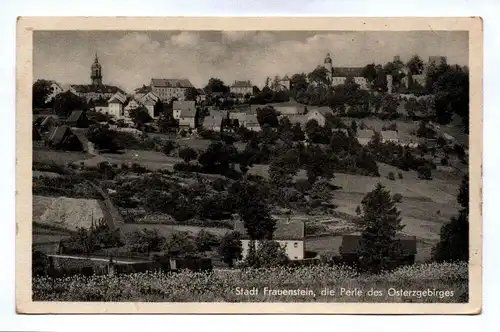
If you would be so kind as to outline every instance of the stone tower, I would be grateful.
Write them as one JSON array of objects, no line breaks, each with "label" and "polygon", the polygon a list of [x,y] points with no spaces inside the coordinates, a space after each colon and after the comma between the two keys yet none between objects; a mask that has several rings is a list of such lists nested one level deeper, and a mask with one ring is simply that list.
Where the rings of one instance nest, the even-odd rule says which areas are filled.
[{"label": "stone tower", "polygon": [[102,85],[102,71],[101,64],[100,66],[98,59],[97,54],[96,52],[94,62],[91,67],[91,75],[92,85]]},{"label": "stone tower", "polygon": [[332,80],[333,69],[332,60],[330,56],[330,53],[327,53],[326,57],[324,61],[324,66],[327,71],[327,77],[329,82],[333,81]]}]

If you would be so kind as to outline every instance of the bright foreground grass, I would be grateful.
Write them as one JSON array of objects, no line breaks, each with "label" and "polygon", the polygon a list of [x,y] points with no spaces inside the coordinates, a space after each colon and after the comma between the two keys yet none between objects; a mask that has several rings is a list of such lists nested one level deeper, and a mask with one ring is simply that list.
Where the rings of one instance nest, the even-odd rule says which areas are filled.
[{"label": "bright foreground grass", "polygon": [[[277,268],[263,270],[225,271],[215,271],[208,273],[196,273],[188,271],[172,274],[167,274],[160,272],[152,272],[113,276],[94,276],[90,277],[78,276],[56,279],[42,277],[33,279],[33,301],[116,301],[155,302],[421,302],[446,302],[450,303],[467,302],[468,296],[468,267],[465,263],[419,265],[401,268],[392,272],[378,275],[360,275],[351,269],[343,267],[312,266],[295,269]],[[298,290],[298,294],[279,295],[271,290]],[[245,295],[243,290],[257,290],[254,295]],[[327,288],[329,295],[324,294]],[[349,295],[346,290],[352,291]],[[371,289],[373,294],[369,295]]]}]

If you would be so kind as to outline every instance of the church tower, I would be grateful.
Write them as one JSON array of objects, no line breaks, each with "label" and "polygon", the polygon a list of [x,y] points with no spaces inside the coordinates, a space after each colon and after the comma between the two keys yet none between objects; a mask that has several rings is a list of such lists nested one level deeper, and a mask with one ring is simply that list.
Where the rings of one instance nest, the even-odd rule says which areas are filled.
[{"label": "church tower", "polygon": [[333,68],[332,64],[332,60],[330,56],[330,53],[327,53],[326,57],[324,61],[324,66],[327,71],[327,77],[330,83],[331,81],[332,83]]},{"label": "church tower", "polygon": [[98,59],[97,54],[96,52],[94,62],[91,67],[91,75],[92,85],[96,85],[97,86],[102,85],[102,71],[101,64],[100,66]]}]

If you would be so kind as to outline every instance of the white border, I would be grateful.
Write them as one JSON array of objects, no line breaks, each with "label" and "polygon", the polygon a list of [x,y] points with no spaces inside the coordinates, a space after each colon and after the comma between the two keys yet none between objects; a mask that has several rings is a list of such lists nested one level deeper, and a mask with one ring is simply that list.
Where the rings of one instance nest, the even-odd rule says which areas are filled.
[{"label": "white border", "polygon": [[[308,1],[306,5],[294,1],[253,1],[249,4],[241,2],[219,1],[216,6],[213,1],[191,1],[166,4],[161,1],[142,1],[133,3],[123,0],[113,1],[88,0],[79,2],[59,1],[31,1],[17,0],[2,8],[1,30],[2,42],[0,68],[3,78],[0,102],[3,110],[1,137],[4,163],[0,163],[2,178],[0,190],[4,219],[0,240],[3,255],[2,270],[8,272],[0,273],[0,330],[64,330],[73,331],[95,329],[118,330],[156,327],[160,329],[174,327],[178,330],[193,330],[199,328],[223,330],[227,329],[252,330],[267,328],[275,328],[272,323],[279,323],[281,328],[289,330],[303,330],[312,328],[311,323],[321,325],[325,328],[374,330],[400,330],[402,325],[406,331],[432,330],[445,328],[456,331],[493,330],[497,326],[494,308],[500,307],[498,280],[499,270],[498,259],[500,252],[495,236],[500,234],[497,213],[494,202],[498,201],[498,175],[497,167],[500,163],[500,150],[496,148],[500,104],[497,100],[500,51],[497,37],[500,33],[500,23],[497,16],[499,7],[498,1],[457,2],[452,0],[430,1]],[[50,316],[14,316],[14,187],[15,88],[13,83],[15,79],[15,17],[19,15],[225,15],[242,15],[315,15],[388,16],[414,15],[453,16],[475,15],[484,17],[484,41],[485,58],[484,65],[484,156],[483,173],[485,177],[483,194],[484,210],[484,236],[483,240],[484,258],[484,311],[481,316],[469,317],[434,316],[430,317],[401,316],[388,318],[372,316],[298,317],[238,317],[234,316],[218,317],[197,317],[193,320],[183,316],[150,316],[146,318],[138,316],[121,316],[109,318],[102,316],[59,316],[55,318]]]}]

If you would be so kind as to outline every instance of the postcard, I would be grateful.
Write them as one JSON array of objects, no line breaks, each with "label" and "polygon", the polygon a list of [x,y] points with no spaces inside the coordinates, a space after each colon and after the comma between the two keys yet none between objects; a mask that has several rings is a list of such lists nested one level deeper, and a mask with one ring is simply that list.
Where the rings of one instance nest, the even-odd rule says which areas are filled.
[{"label": "postcard", "polygon": [[16,309],[21,314],[66,313],[118,313],[377,314],[477,314],[481,312],[482,152],[482,20],[477,17],[429,18],[411,17],[20,17],[17,22],[16,221]]}]

